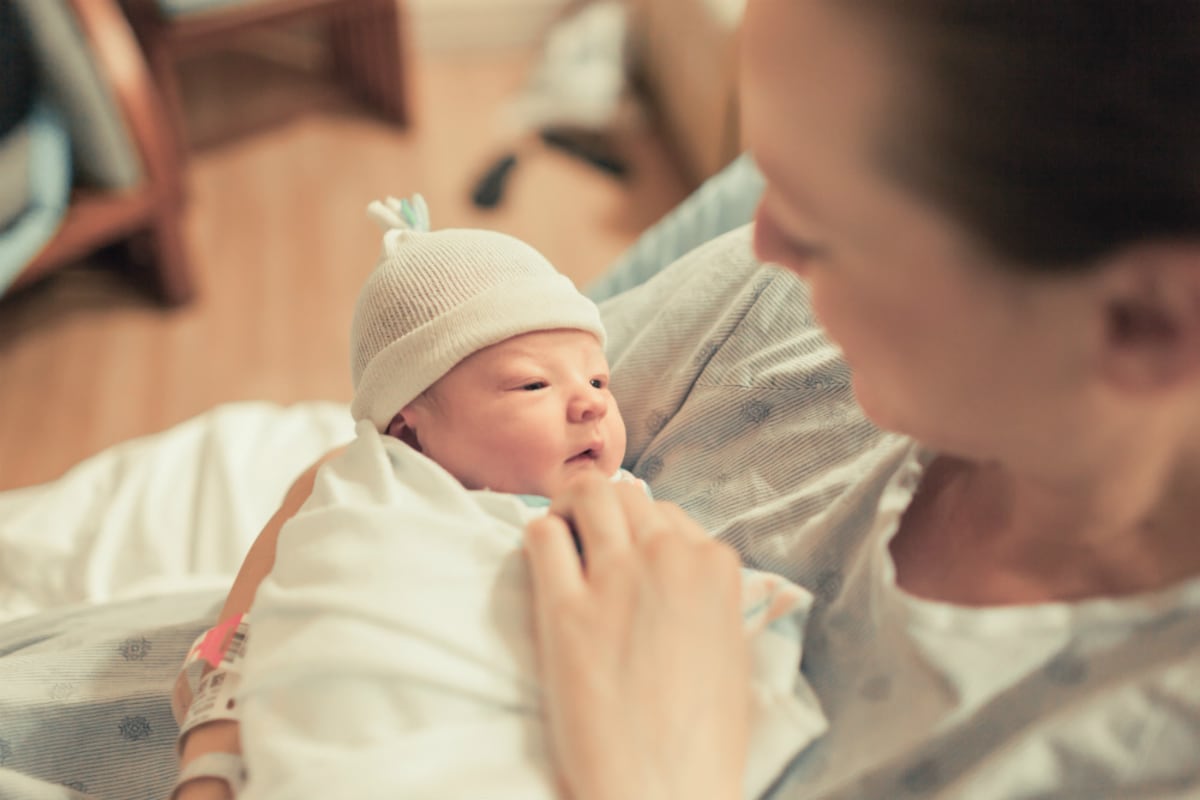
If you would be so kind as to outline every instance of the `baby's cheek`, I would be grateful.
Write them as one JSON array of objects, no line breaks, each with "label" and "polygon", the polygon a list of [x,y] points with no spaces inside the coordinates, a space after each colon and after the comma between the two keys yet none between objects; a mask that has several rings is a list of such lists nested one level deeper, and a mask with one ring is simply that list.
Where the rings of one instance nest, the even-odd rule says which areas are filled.
[{"label": "baby's cheek", "polygon": [[607,449],[597,463],[597,469],[602,472],[605,476],[611,476],[617,473],[621,466],[623,455],[623,447],[621,453],[614,449]]},{"label": "baby's cheek", "polygon": [[616,426],[615,424],[613,434],[608,451],[604,455],[610,458],[614,466],[614,469],[619,468],[624,459],[627,447],[627,432],[623,420],[618,419]]}]

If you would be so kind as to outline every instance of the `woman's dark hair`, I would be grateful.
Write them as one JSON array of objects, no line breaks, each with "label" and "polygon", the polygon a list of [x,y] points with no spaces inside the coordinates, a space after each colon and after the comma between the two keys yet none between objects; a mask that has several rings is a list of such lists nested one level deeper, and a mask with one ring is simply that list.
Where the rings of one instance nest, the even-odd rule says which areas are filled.
[{"label": "woman's dark hair", "polygon": [[899,139],[882,143],[884,166],[897,179],[956,218],[999,259],[1041,270],[1082,268],[1127,245],[1153,239],[1200,240],[1200,0],[840,0],[880,22],[900,58],[914,65],[915,86],[889,114]]}]

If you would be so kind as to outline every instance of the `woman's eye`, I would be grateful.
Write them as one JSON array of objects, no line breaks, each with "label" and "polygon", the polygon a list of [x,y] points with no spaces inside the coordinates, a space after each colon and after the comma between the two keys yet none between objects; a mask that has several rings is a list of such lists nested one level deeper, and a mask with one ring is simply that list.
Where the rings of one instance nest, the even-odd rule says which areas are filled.
[{"label": "woman's eye", "polygon": [[758,257],[765,261],[782,265],[799,264],[820,260],[828,260],[829,249],[815,240],[786,232],[776,224],[773,218],[760,210],[755,219],[755,250]]},{"label": "woman's eye", "polygon": [[805,261],[824,260],[828,260],[829,252],[827,248],[819,244],[807,240],[792,239],[789,244],[794,257]]}]

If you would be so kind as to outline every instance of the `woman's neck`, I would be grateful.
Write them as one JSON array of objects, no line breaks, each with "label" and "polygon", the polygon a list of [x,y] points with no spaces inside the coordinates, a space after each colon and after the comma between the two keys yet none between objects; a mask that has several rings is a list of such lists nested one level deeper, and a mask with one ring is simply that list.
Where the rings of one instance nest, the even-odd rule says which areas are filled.
[{"label": "woman's neck", "polygon": [[1200,458],[1181,458],[1178,451],[1144,449],[1085,478],[1067,482],[1027,477],[995,464],[975,464],[950,458],[938,458],[931,464],[891,546],[901,587],[926,598],[971,605],[1023,604],[1136,594],[1162,588],[1200,573]]}]

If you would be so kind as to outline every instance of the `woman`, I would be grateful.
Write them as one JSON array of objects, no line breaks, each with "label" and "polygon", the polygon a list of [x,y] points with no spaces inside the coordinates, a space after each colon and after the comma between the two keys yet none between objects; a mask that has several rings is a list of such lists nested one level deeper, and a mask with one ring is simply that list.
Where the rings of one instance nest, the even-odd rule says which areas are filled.
[{"label": "woman", "polygon": [[[805,278],[818,317],[853,369],[856,398],[874,423],[918,440],[919,487],[895,525],[868,523],[859,533],[887,543],[890,564],[833,592],[811,633],[805,664],[833,726],[824,743],[799,758],[780,795],[886,797],[943,792],[956,797],[1190,795],[1200,791],[1200,651],[1196,650],[1200,591],[1200,99],[1197,2],[1138,6],[1090,0],[1016,4],[938,0],[758,0],[749,4],[742,33],[744,134],[768,182],[754,236],[756,254]],[[541,604],[542,655],[561,760],[576,797],[735,796],[740,735],[735,624],[709,588],[729,570],[719,551],[669,536],[676,515],[597,481],[558,499],[554,509],[573,521],[592,557],[585,571],[570,556],[566,525],[551,519],[531,533],[528,546]],[[874,605],[897,586],[901,616],[885,620],[843,605],[843,597]],[[854,653],[895,669],[868,671],[856,697],[835,676],[851,669]],[[835,613],[850,614],[849,628],[889,649],[839,642]],[[1089,668],[1113,682],[1102,691],[1085,692]],[[1175,633],[1138,640],[1133,630],[1162,625]],[[1037,664],[1046,681],[1030,680],[1021,659]],[[670,683],[653,679],[676,664]]]},{"label": "woman", "polygon": [[[1200,102],[1194,77],[1200,70],[1200,2],[1141,4],[1095,0],[1010,4],[953,0],[752,0],[742,32],[744,135],[768,181],[752,239],[757,255],[804,278],[817,316],[852,368],[854,394],[869,420],[900,437],[867,438],[832,484],[810,469],[807,478],[830,508],[767,543],[728,536],[750,561],[768,561],[818,594],[802,667],[831,726],[781,777],[775,794],[788,797],[1195,796],[1200,790],[1200,215]],[[682,512],[600,480],[566,490],[528,537],[546,701],[560,768],[573,798],[735,797],[744,763],[746,667],[736,609],[736,561]],[[816,448],[788,454],[794,463],[822,463]],[[587,566],[575,556],[571,527],[582,541]],[[307,494],[300,483],[281,515]]]}]

